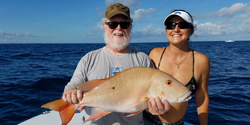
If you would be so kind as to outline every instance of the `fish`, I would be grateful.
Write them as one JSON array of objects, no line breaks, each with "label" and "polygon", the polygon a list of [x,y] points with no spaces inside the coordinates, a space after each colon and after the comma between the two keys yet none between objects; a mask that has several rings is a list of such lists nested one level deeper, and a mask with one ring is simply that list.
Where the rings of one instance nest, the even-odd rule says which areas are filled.
[{"label": "fish", "polygon": [[132,116],[148,108],[147,101],[152,97],[160,97],[161,100],[166,99],[168,100],[170,104],[183,102],[191,99],[191,91],[179,81],[172,76],[164,72],[157,69],[146,67],[134,67],[123,70],[115,75],[105,79],[98,79],[92,80],[82,83],[75,85],[76,88],[83,91],[83,99],[77,104],[70,104],[65,102],[61,99],[51,102],[45,104],[40,107],[47,108],[52,110],[59,111],[60,116],[63,124],[64,125],[68,124],[72,118],[74,114],[80,106],[89,107],[93,107],[94,109],[91,113],[91,117],[84,122],[86,122],[98,119],[112,112],[129,113],[128,117]]}]

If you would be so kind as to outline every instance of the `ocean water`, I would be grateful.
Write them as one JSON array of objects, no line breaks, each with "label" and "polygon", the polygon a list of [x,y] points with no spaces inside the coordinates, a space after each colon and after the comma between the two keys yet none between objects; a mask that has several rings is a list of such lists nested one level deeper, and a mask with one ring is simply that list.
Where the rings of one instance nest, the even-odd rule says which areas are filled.
[{"label": "ocean water", "polygon": [[[48,102],[61,98],[62,93],[65,85],[69,81],[80,58],[88,52],[104,46],[104,44],[94,44],[0,44],[0,125],[14,125],[40,114],[47,110],[39,107]],[[210,59],[211,67],[208,90],[210,98],[209,115],[209,125],[235,125],[250,124],[250,45],[250,41],[238,41],[231,43],[221,42],[217,42],[193,42],[189,44],[191,48],[207,55]],[[196,109],[195,99],[193,98],[190,102],[185,117],[185,121],[194,124],[199,124]],[[129,46],[143,52],[147,53],[153,48],[167,46],[169,43],[133,43]]]}]

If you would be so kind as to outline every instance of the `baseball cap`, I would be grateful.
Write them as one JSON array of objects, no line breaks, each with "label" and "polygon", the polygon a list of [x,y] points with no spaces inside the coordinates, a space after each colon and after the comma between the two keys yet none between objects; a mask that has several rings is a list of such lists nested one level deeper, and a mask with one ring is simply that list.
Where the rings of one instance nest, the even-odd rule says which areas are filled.
[{"label": "baseball cap", "polygon": [[113,4],[108,7],[107,8],[105,13],[105,17],[109,19],[114,16],[118,14],[121,14],[129,18],[130,18],[130,11],[128,7],[124,5],[123,5],[120,3],[116,3],[114,4]]},{"label": "baseball cap", "polygon": [[166,23],[170,21],[168,20],[172,19],[169,17],[176,15],[174,16],[179,16],[180,17],[187,22],[193,25],[193,19],[192,18],[187,12],[183,11],[175,11],[173,12],[166,17],[164,21],[164,25],[166,26]]}]

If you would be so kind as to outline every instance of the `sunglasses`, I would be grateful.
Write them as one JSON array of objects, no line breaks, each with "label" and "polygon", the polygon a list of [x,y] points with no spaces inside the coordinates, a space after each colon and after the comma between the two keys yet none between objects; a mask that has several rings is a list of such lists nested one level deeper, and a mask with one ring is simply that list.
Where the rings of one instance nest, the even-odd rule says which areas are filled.
[{"label": "sunglasses", "polygon": [[129,22],[105,22],[106,26],[107,24],[111,30],[112,29],[118,28],[117,27],[120,23],[120,27],[124,29],[130,28],[129,27],[131,23]]},{"label": "sunglasses", "polygon": [[180,23],[172,22],[168,22],[166,25],[166,29],[174,29],[178,23],[178,27],[181,29],[187,29],[192,25],[190,23],[184,22],[178,22]]}]

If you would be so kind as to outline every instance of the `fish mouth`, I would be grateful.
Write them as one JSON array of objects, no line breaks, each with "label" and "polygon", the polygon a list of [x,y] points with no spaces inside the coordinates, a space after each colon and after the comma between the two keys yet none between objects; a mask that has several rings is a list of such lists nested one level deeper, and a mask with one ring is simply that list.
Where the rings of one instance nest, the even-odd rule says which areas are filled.
[{"label": "fish mouth", "polygon": [[191,93],[193,92],[189,91],[182,96],[176,99],[178,100],[171,102],[170,103],[170,104],[174,103],[178,103],[187,101],[191,99],[192,98]]},{"label": "fish mouth", "polygon": [[193,92],[190,91],[186,93],[181,97],[177,99],[177,102],[182,102],[190,100],[192,98],[191,93]]}]

